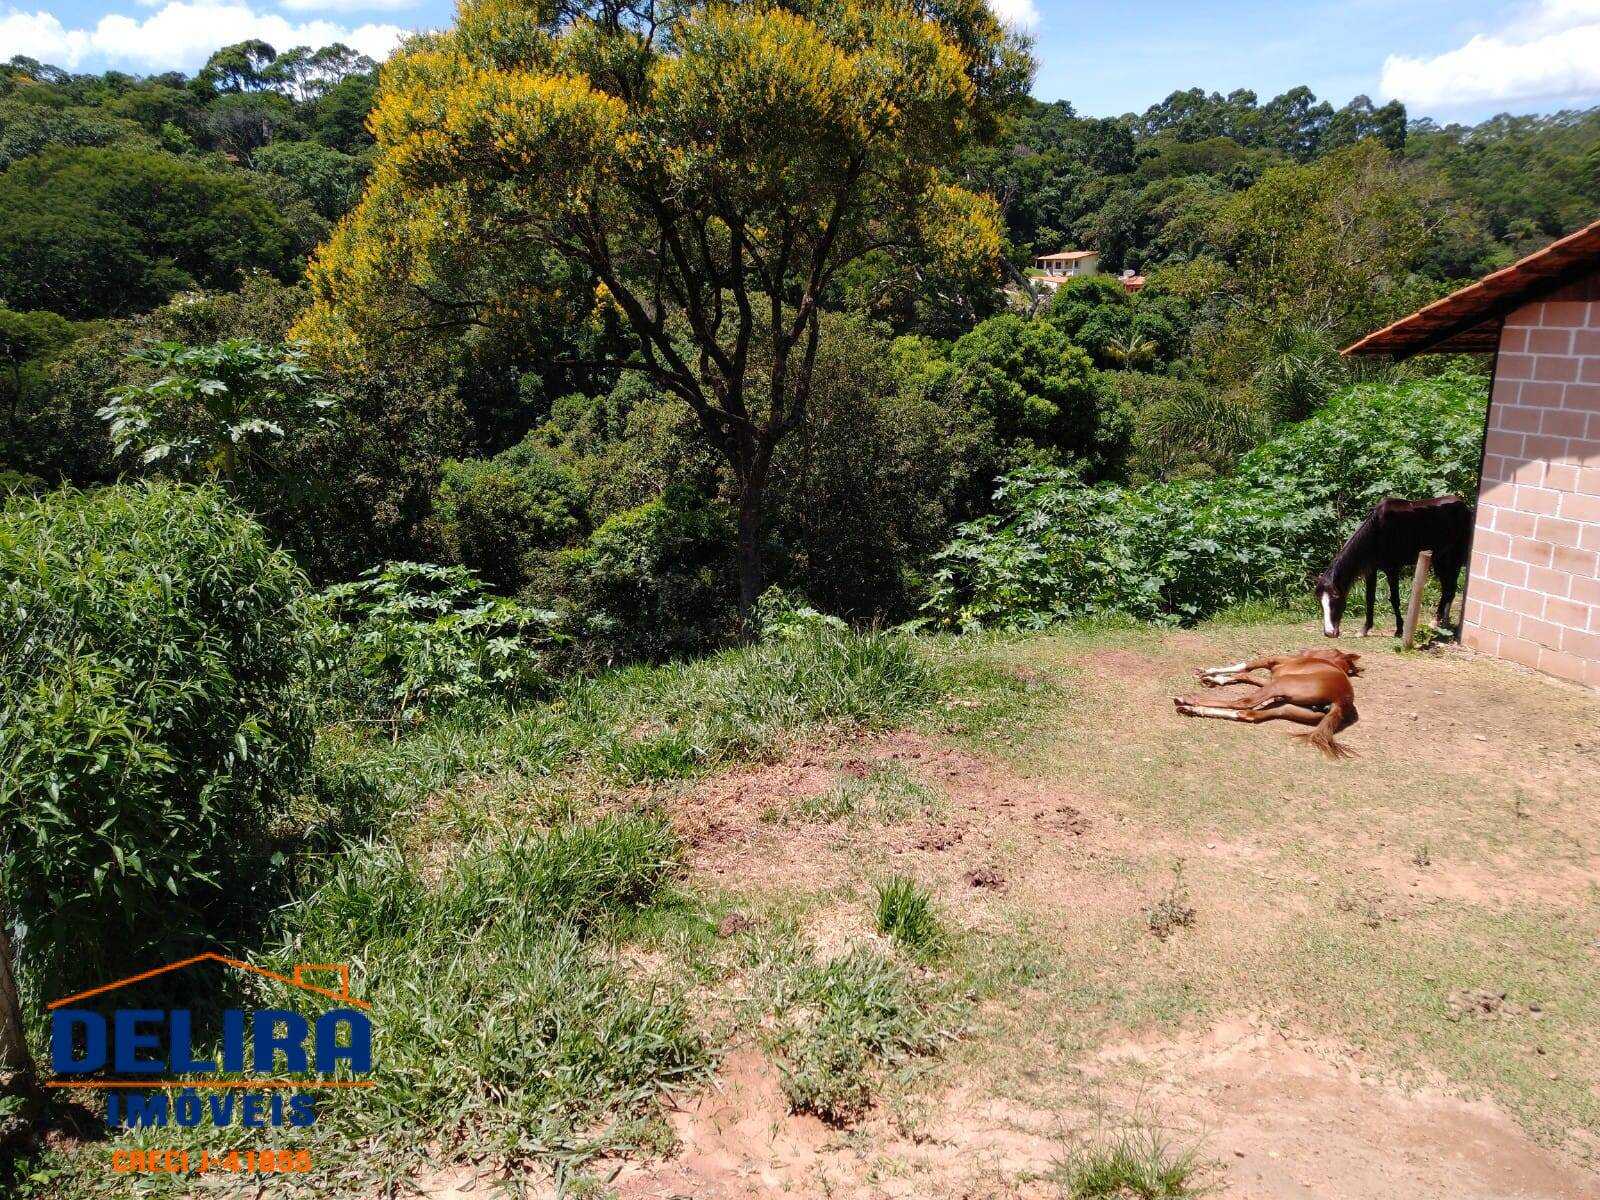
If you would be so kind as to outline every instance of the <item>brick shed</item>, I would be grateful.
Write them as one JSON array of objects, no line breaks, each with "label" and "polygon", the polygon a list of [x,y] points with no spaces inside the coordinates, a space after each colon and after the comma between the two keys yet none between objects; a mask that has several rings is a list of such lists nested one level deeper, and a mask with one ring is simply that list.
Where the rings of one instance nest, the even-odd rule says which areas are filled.
[{"label": "brick shed", "polygon": [[1421,353],[1493,351],[1495,358],[1473,543],[1464,594],[1462,640],[1467,646],[1600,688],[1600,221],[1357,342],[1345,354],[1387,354],[1402,358]]}]

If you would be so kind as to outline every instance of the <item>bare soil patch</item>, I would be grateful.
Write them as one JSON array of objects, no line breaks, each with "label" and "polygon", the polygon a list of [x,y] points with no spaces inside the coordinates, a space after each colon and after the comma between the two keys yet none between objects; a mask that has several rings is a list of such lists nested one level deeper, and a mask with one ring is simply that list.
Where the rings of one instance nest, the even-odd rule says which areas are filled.
[{"label": "bare soil patch", "polygon": [[1214,1160],[1218,1194],[1243,1200],[1336,1197],[1346,1200],[1382,1200],[1401,1196],[1423,1200],[1500,1200],[1512,1196],[1572,1200],[1595,1195],[1596,1177],[1561,1160],[1533,1141],[1492,1099],[1465,1100],[1438,1087],[1402,1088],[1342,1044],[1286,1033],[1261,1018],[1233,1018],[1191,1035],[1135,1039],[1105,1048],[1097,1058],[1117,1075],[1120,1088],[1139,1087],[1142,1098],[1180,1128],[1202,1134]]},{"label": "bare soil patch", "polygon": [[1051,1110],[985,1094],[979,1086],[958,1084],[910,1115],[879,1112],[849,1134],[787,1111],[772,1066],[749,1046],[730,1054],[717,1086],[669,1116],[682,1148],[671,1161],[624,1166],[615,1184],[623,1200],[755,1200],[778,1196],[925,1197],[1055,1197],[1062,1193],[1048,1175],[1080,1143],[1101,1138],[1126,1114],[1158,1114],[1173,1145],[1205,1147],[1204,1179],[1212,1195],[1248,1200],[1337,1197],[1341,1200],[1495,1200],[1581,1200],[1594,1195],[1595,1177],[1554,1157],[1491,1100],[1465,1101],[1437,1087],[1402,1088],[1362,1062],[1348,1047],[1282,1032],[1260,1017],[1230,1019],[1194,1033],[1133,1038],[1104,1047],[1085,1067],[1096,1102]]},{"label": "bare soil patch", "polygon": [[[801,890],[821,893],[859,875],[864,862],[890,868],[913,867],[929,881],[952,888],[969,874],[995,870],[989,860],[996,845],[1019,839],[1059,849],[1089,833],[1090,823],[1075,792],[1063,786],[1030,778],[960,748],[939,743],[917,732],[900,731],[832,748],[805,748],[779,762],[730,773],[702,783],[671,801],[668,809],[688,848],[690,869],[737,891]],[[939,798],[938,813],[893,821],[816,820],[794,815],[798,803],[820,796],[846,779],[863,780],[890,764],[927,787]]]}]

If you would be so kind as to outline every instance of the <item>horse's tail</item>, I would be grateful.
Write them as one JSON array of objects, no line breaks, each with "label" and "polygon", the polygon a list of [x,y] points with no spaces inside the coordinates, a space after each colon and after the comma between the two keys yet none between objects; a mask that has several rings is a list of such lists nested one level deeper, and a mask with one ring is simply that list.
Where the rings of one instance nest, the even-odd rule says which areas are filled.
[{"label": "horse's tail", "polygon": [[1343,725],[1346,712],[1345,707],[1339,701],[1334,701],[1321,721],[1311,730],[1296,732],[1293,736],[1306,740],[1331,759],[1338,759],[1355,756],[1356,752],[1336,741],[1334,736]]}]

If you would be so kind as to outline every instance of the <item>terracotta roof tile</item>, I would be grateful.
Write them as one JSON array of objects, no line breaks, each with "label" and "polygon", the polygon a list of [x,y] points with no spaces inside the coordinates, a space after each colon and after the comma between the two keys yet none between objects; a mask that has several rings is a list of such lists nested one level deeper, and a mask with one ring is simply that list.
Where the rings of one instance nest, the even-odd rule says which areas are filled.
[{"label": "terracotta roof tile", "polygon": [[1493,351],[1497,346],[1502,318],[1530,298],[1590,272],[1600,272],[1600,220],[1528,256],[1365,337],[1343,350],[1344,355],[1393,354],[1399,359],[1426,352]]}]

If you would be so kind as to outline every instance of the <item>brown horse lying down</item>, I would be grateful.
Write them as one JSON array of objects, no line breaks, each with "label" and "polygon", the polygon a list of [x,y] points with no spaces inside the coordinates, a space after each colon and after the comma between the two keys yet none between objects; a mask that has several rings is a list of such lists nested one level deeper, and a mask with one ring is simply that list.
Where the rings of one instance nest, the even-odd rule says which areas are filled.
[{"label": "brown horse lying down", "polygon": [[[1213,688],[1241,683],[1251,684],[1256,690],[1229,700],[1200,695],[1173,698],[1178,712],[1184,715],[1218,718],[1255,723],[1281,718],[1316,727],[1309,731],[1297,733],[1331,758],[1341,758],[1355,753],[1334,740],[1334,734],[1357,718],[1350,677],[1360,672],[1356,664],[1360,655],[1324,647],[1284,656],[1268,656],[1225,666],[1201,669],[1196,673],[1203,685]],[[1271,676],[1265,681],[1250,673],[1264,668]]]}]

